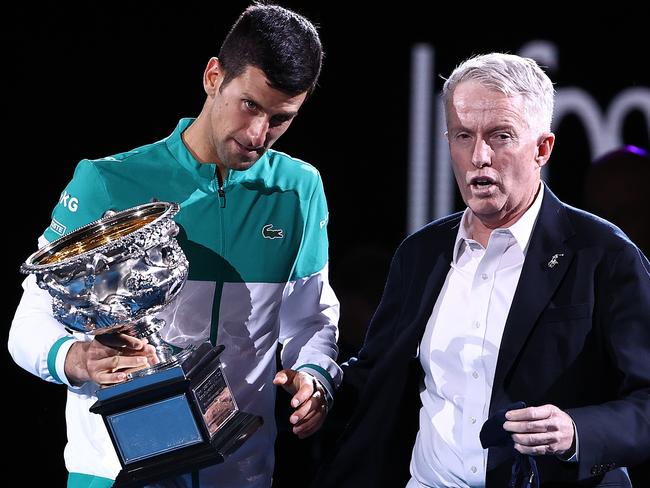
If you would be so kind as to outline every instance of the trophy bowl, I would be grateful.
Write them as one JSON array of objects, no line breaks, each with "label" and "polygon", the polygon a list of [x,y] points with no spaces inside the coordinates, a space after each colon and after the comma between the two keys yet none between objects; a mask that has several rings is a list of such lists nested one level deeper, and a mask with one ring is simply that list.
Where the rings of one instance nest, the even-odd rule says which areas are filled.
[{"label": "trophy bowl", "polygon": [[89,411],[101,415],[122,466],[113,486],[126,487],[138,486],[221,462],[234,451],[262,425],[262,418],[239,410],[224,373],[219,356],[223,348],[206,342],[181,349],[162,340],[159,332],[166,324],[154,315],[172,302],[181,291],[188,277],[189,262],[176,239],[179,229],[172,219],[179,211],[179,204],[167,202],[152,202],[117,212],[109,211],[102,217],[50,243],[31,255],[21,267],[21,272],[35,275],[38,285],[52,296],[52,309],[55,318],[70,330],[87,334],[122,333],[146,340],[156,348],[159,363],[127,374],[125,382],[99,388],[96,393],[98,399]]},{"label": "trophy bowl", "polygon": [[172,218],[179,210],[178,204],[167,202],[154,202],[137,206],[120,212],[107,212],[103,218],[88,224],[52,242],[31,255],[21,267],[22,273],[35,273],[38,286],[48,291],[53,298],[53,312],[56,319],[72,330],[91,334],[122,333],[139,338],[145,338],[155,347],[159,361],[158,365],[130,374],[135,375],[147,374],[180,361],[193,350],[192,346],[183,350],[163,341],[158,333],[165,323],[153,315],[169,304],[180,292],[188,276],[188,261],[175,238],[179,230]]}]

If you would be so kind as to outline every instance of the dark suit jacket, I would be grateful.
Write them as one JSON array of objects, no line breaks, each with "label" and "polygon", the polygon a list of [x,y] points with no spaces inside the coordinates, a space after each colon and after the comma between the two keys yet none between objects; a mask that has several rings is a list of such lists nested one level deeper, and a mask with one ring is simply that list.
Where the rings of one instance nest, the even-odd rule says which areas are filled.
[{"label": "dark suit jacket", "polygon": [[[491,413],[518,399],[533,407],[550,403],[568,412],[576,424],[579,441],[579,463],[565,463],[553,456],[537,457],[542,486],[630,486],[626,474],[618,467],[636,464],[650,457],[650,264],[636,246],[615,226],[590,214],[564,205],[547,188],[502,337],[490,405]],[[409,480],[409,461],[418,427],[419,387],[422,371],[415,352],[448,271],[461,214],[456,214],[428,225],[402,242],[392,263],[382,300],[371,323],[360,355],[345,368],[344,384],[331,414],[344,413],[352,402],[355,407],[342,436],[317,476],[316,487],[401,487]],[[488,453],[487,488],[500,488],[508,485],[513,449],[493,448]],[[557,265],[549,263],[557,253]]]}]

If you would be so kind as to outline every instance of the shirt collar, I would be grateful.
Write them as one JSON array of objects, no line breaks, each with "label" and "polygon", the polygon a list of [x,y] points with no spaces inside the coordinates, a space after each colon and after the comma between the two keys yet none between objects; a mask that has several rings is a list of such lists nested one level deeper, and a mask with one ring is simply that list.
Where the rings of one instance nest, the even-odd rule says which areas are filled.
[{"label": "shirt collar", "polygon": [[[532,204],[520,218],[514,224],[507,228],[496,229],[492,232],[507,230],[514,238],[519,245],[525,256],[528,244],[540,210],[544,193],[544,183],[540,182],[539,190]],[[453,262],[456,263],[465,242],[470,240],[468,224],[470,209],[466,208],[463,214],[454,245],[453,258]]]}]

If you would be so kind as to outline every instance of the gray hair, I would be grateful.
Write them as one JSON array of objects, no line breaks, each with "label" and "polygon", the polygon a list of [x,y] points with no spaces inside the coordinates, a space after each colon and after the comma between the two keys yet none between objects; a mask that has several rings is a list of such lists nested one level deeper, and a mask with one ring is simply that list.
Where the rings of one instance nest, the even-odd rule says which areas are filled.
[{"label": "gray hair", "polygon": [[446,110],[448,110],[455,88],[463,81],[473,80],[485,87],[502,93],[509,97],[521,95],[525,102],[524,106],[530,128],[539,132],[539,134],[550,132],[554,102],[554,90],[552,81],[533,59],[510,54],[498,53],[492,53],[469,58],[456,67],[444,84],[442,94]]}]

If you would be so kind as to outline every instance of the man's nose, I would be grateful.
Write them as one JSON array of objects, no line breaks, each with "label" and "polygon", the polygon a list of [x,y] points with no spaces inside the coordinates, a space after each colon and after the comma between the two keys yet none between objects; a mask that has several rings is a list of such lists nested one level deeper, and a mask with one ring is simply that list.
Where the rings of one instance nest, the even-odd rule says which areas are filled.
[{"label": "man's nose", "polygon": [[249,140],[250,146],[257,148],[263,146],[268,132],[269,126],[268,118],[264,115],[260,115],[253,118],[250,123],[248,127],[247,133]]},{"label": "man's nose", "polygon": [[487,144],[483,138],[477,138],[473,151],[472,158],[472,163],[475,167],[480,168],[491,165],[491,154],[492,150],[490,146]]}]

